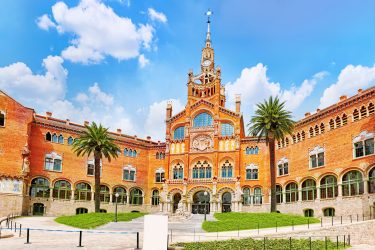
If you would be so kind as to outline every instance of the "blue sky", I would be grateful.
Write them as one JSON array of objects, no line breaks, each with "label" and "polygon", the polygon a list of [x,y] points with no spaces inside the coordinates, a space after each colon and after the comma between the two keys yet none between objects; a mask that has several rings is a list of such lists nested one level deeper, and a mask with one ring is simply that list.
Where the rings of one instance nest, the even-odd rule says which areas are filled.
[{"label": "blue sky", "polygon": [[213,9],[212,26],[212,36],[216,64],[222,68],[222,83],[227,87],[227,107],[232,108],[235,94],[241,94],[245,123],[249,120],[256,103],[271,95],[278,95],[284,100],[296,119],[301,118],[305,112],[325,107],[336,102],[341,94],[354,95],[358,88],[374,87],[375,77],[375,1],[216,1],[170,1],[94,0],[72,1],[4,0],[0,12],[0,89],[4,90],[25,105],[36,109],[39,114],[51,110],[55,116],[81,123],[85,120],[102,122],[113,130],[120,127],[126,134],[144,136],[150,135],[155,139],[164,140],[164,118],[166,101],[172,100],[176,112],[182,109],[186,102],[186,90],[187,72],[191,68],[198,73],[201,49],[204,45],[206,26],[204,12],[209,8]]}]

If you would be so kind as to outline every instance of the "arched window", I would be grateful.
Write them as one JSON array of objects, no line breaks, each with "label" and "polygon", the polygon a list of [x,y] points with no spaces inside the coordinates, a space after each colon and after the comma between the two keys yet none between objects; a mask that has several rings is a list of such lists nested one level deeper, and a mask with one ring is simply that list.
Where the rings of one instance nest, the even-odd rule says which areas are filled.
[{"label": "arched window", "polygon": [[342,179],[342,195],[345,196],[353,196],[363,194],[363,187],[362,175],[359,171],[353,170],[345,174]]},{"label": "arched window", "polygon": [[174,134],[173,136],[174,140],[180,140],[184,139],[184,133],[185,127],[183,126],[181,126],[179,127],[174,130]]},{"label": "arched window", "polygon": [[331,207],[323,209],[323,212],[324,216],[334,217],[335,215],[335,209]]},{"label": "arched window", "polygon": [[72,145],[74,141],[74,139],[70,136],[68,139],[68,145]]},{"label": "arched window", "polygon": [[131,190],[130,195],[130,201],[129,203],[133,205],[142,205],[143,203],[143,198],[142,191],[140,189],[136,188],[135,188]]},{"label": "arched window", "polygon": [[36,178],[35,178],[31,181],[30,192],[30,196],[32,197],[36,197],[49,198],[50,194],[50,191],[49,182],[47,179],[40,177]]},{"label": "arched window", "polygon": [[130,165],[123,167],[123,180],[131,181],[135,181],[136,170],[137,169]]},{"label": "arched window", "polygon": [[[183,179],[183,166],[179,163],[177,163],[173,168],[173,179]],[[194,168],[193,170],[193,177],[194,175]],[[198,178],[197,176],[196,178]]]},{"label": "arched window", "polygon": [[359,119],[359,112],[356,108],[353,112],[353,119],[354,121],[358,121]]},{"label": "arched window", "polygon": [[91,199],[91,186],[89,184],[85,183],[81,182],[83,183],[79,183],[76,185],[75,194],[75,200],[83,200],[90,201]]},{"label": "arched window", "polygon": [[283,198],[282,189],[281,185],[276,185],[276,203],[281,204],[283,202]]},{"label": "arched window", "polygon": [[1,111],[0,112],[0,126],[3,127],[5,126],[5,113]]},{"label": "arched window", "polygon": [[159,195],[159,191],[157,190],[153,190],[152,195],[152,205],[155,206],[159,205],[159,199],[160,201]]},{"label": "arched window", "polygon": [[133,154],[132,157],[137,157],[137,151],[135,150],[133,150]]},{"label": "arched window", "polygon": [[205,112],[203,112],[196,116],[193,121],[193,127],[205,127],[213,125],[213,119],[211,115]]},{"label": "arched window", "polygon": [[243,205],[250,205],[251,203],[251,201],[250,188],[247,188],[247,187],[243,189]]},{"label": "arched window", "polygon": [[320,128],[320,132],[322,135],[325,131],[325,127],[324,123],[321,123]]},{"label": "arched window", "polygon": [[52,142],[57,143],[58,143],[58,136],[54,133],[52,136]]},{"label": "arched window", "polygon": [[299,132],[297,134],[297,142],[300,142],[301,140],[301,136]]},{"label": "arched window", "polygon": [[323,147],[317,146],[309,152],[310,166],[310,168],[314,168],[324,166],[325,163],[324,158],[325,150]]},{"label": "arched window", "polygon": [[326,175],[328,176],[323,177],[320,182],[320,193],[321,199],[334,198],[338,196],[338,191],[337,180],[335,176],[331,175]]},{"label": "arched window", "polygon": [[234,128],[232,124],[228,123],[221,123],[221,135],[224,136],[232,136],[234,133]]},{"label": "arched window", "polygon": [[280,160],[279,160],[277,164],[278,168],[278,176],[280,176],[287,175],[289,172],[288,159],[284,157]]},{"label": "arched window", "polygon": [[248,147],[246,147],[246,154],[249,155],[250,153],[250,148]]},{"label": "arched window", "polygon": [[338,116],[337,116],[335,121],[336,125],[336,129],[337,128],[341,127],[341,118]]},{"label": "arched window", "polygon": [[199,161],[194,165],[192,175],[193,178],[198,178],[202,179],[204,178],[208,179],[212,177],[212,168],[209,163],[205,160],[202,164],[201,161]]},{"label": "arched window", "polygon": [[304,216],[307,217],[314,217],[314,210],[312,209],[305,209],[304,212]]},{"label": "arched window", "polygon": [[309,132],[310,138],[314,136],[314,131],[312,127],[310,127]]},{"label": "arched window", "polygon": [[342,117],[342,124],[343,126],[347,125],[348,119],[346,114],[344,113]]},{"label": "arched window", "polygon": [[55,182],[53,190],[53,198],[58,199],[70,199],[71,197],[71,185],[68,181],[64,180],[60,180]]},{"label": "arched window", "polygon": [[50,132],[47,132],[45,137],[46,141],[52,141],[52,137]]},{"label": "arched window", "polygon": [[129,149],[128,154],[129,157],[132,157],[133,156],[133,152],[132,149]]},{"label": "arched window", "polygon": [[317,125],[316,124],[314,128],[315,134],[315,136],[319,135],[319,126]]},{"label": "arched window", "polygon": [[262,204],[262,189],[258,187],[256,188],[254,188],[254,204],[258,205]]},{"label": "arched window", "polygon": [[155,182],[159,183],[163,182],[163,181],[165,177],[165,172],[163,168],[160,168],[156,170],[155,175]]},{"label": "arched window", "polygon": [[[287,138],[285,138],[285,145],[286,147],[289,146],[289,139]],[[303,131],[302,134],[303,132],[302,136],[303,134],[303,139],[305,135],[305,134]],[[257,152],[258,154],[258,149]]]},{"label": "arched window", "polygon": [[361,119],[367,116],[367,110],[365,106],[362,106],[360,110],[361,118]]},{"label": "arched window", "polygon": [[221,173],[221,177],[224,178],[232,178],[233,176],[233,168],[231,163],[230,163],[227,159],[223,165],[222,164]]},{"label": "arched window", "polygon": [[334,125],[334,121],[332,118],[329,123],[330,129],[331,130],[333,130],[335,128]]},{"label": "arched window", "polygon": [[64,144],[64,139],[63,135],[60,135],[58,138],[58,143],[63,144]]},{"label": "arched window", "polygon": [[126,147],[124,150],[124,156],[128,156],[129,151]]},{"label": "arched window", "polygon": [[[112,202],[115,203],[116,203],[116,199],[117,199],[117,203],[122,204],[126,204],[127,202],[127,193],[125,188],[121,187],[116,187],[113,192]],[[116,193],[118,193],[119,194],[117,198],[116,197]]]},{"label": "arched window", "polygon": [[311,200],[315,200],[316,198],[316,184],[314,180],[312,179],[306,179],[302,184],[302,200],[304,201]]},{"label": "arched window", "polygon": [[248,164],[250,165],[246,166],[246,179],[249,180],[256,180],[258,179],[258,175],[259,169],[258,171],[258,166],[254,164]]},{"label": "arched window", "polygon": [[55,152],[51,152],[51,153],[45,155],[45,160],[44,169],[50,171],[56,171],[61,172],[62,170],[62,159],[61,155],[60,155]]},{"label": "arched window", "polygon": [[[305,132],[306,131],[302,131],[301,134],[302,141],[303,139],[304,141],[306,137]],[[288,139],[287,137],[286,140]]]},{"label": "arched window", "polygon": [[357,136],[353,139],[354,149],[354,157],[356,158],[370,155],[374,154],[374,133],[368,133],[367,131],[363,131]]},{"label": "arched window", "polygon": [[254,154],[258,154],[259,150],[258,146],[257,145],[254,149]]},{"label": "arched window", "polygon": [[375,107],[373,103],[370,103],[368,106],[368,111],[369,115],[373,115],[375,112]]},{"label": "arched window", "polygon": [[109,203],[110,201],[110,189],[105,185],[100,185],[100,201],[104,203]]},{"label": "arched window", "polygon": [[369,177],[368,186],[369,193],[375,193],[375,167],[371,169],[369,173]]},{"label": "arched window", "polygon": [[76,211],[76,215],[81,214],[83,214],[88,213],[88,209],[86,208],[77,208]]},{"label": "arched window", "polygon": [[[296,143],[297,142],[296,137],[293,133],[292,138],[293,143]],[[310,136],[311,136],[311,135],[310,134]]]},{"label": "arched window", "polygon": [[293,182],[288,184],[287,185],[285,189],[286,197],[286,202],[288,203],[293,202],[297,202],[298,200],[298,187],[296,183]]}]

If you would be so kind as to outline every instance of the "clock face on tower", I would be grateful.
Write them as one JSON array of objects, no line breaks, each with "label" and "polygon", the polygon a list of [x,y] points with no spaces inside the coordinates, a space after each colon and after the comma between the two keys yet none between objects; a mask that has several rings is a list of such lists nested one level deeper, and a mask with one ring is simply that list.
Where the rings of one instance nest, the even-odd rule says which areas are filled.
[{"label": "clock face on tower", "polygon": [[206,67],[210,65],[211,63],[211,61],[207,59],[205,61],[204,60],[202,65]]}]

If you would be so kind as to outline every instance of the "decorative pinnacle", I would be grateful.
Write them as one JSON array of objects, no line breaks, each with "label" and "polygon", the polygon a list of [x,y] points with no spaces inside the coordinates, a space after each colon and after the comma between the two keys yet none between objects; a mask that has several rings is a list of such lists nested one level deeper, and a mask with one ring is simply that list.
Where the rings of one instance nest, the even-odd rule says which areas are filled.
[{"label": "decorative pinnacle", "polygon": [[210,23],[210,17],[213,13],[209,8],[206,13],[205,11],[205,14],[207,17],[208,18],[207,23]]},{"label": "decorative pinnacle", "polygon": [[206,47],[210,47],[210,39],[211,41],[210,32],[210,16],[214,14],[213,13],[209,8],[207,12],[205,12],[205,14],[207,17],[207,28],[206,43]]}]

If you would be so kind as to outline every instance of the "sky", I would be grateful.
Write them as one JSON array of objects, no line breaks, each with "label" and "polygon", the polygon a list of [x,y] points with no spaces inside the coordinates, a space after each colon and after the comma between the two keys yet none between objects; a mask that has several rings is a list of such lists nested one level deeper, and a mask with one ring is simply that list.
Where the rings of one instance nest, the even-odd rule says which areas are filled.
[{"label": "sky", "polygon": [[52,112],[54,117],[70,120],[79,123],[95,121],[102,123],[113,131],[120,127],[125,134],[141,137],[151,136],[153,140],[165,140],[165,108],[168,101],[173,102],[173,114],[181,111],[187,103],[187,74],[191,68],[195,73],[199,73],[201,50],[204,46],[205,34],[207,28],[205,12],[210,8],[213,12],[211,27],[212,45],[215,51],[215,64],[222,69],[222,83],[226,88],[227,108],[234,109],[235,94],[240,94],[242,101],[241,109],[246,125],[254,113],[255,105],[272,95],[280,97],[293,114],[294,119],[301,119],[306,112],[314,113],[317,108],[324,108],[337,102],[341,95],[354,96],[359,88],[365,89],[375,85],[375,0],[338,0],[324,1],[290,0],[286,1],[222,0],[191,0],[187,1],[167,0],[144,1],[140,0],[85,0],[77,1],[3,0],[0,10],[0,88],[24,105],[35,109],[37,113]]}]

